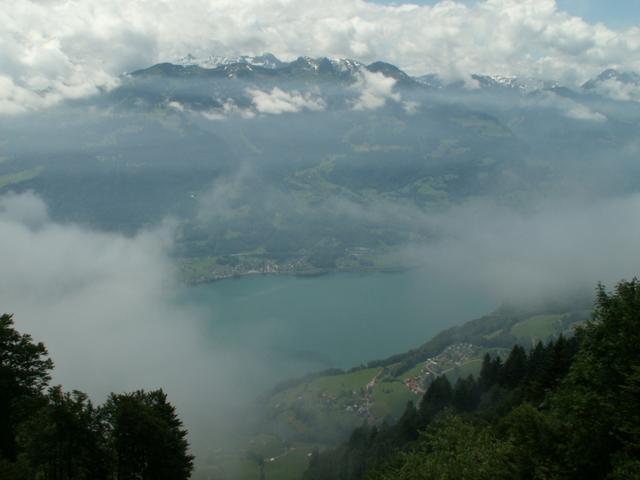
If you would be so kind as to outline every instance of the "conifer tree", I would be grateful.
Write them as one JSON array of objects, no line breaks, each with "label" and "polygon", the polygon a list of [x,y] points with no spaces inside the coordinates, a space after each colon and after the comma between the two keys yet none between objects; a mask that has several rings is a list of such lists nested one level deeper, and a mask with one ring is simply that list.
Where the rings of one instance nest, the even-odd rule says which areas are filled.
[{"label": "conifer tree", "polygon": [[422,421],[425,425],[429,421],[434,418],[436,414],[446,407],[449,406],[453,397],[453,390],[451,385],[446,376],[443,375],[436,378],[429,386],[421,402],[419,412]]}]

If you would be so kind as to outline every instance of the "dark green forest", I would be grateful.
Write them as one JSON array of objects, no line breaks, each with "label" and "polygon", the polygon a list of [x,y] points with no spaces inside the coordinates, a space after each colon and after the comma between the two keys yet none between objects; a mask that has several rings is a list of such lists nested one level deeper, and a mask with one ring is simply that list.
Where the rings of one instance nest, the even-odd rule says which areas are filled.
[{"label": "dark green forest", "polygon": [[364,425],[353,432],[348,441],[336,449],[313,453],[304,480],[533,479],[639,479],[640,472],[640,281],[620,282],[611,294],[600,285],[592,319],[579,327],[571,338],[560,337],[545,344],[539,343],[528,351],[520,345],[514,346],[506,359],[485,355],[480,376],[459,379],[453,386],[444,375],[433,382],[417,406],[410,402],[397,424],[376,426]]},{"label": "dark green forest", "polygon": [[53,364],[43,343],[35,343],[31,336],[17,332],[11,315],[5,314],[0,317],[0,480],[177,480],[190,478],[194,458],[188,454],[187,433],[163,390],[146,392],[142,390],[119,394],[112,393],[103,405],[95,407],[86,394],[79,391],[65,392],[61,386],[49,386]]}]

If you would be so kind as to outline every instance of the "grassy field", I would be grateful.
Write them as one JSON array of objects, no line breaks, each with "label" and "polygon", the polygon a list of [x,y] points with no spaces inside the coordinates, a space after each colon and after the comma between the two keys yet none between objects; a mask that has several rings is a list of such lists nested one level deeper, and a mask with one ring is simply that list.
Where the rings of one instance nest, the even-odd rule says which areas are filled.
[{"label": "grassy field", "polygon": [[408,401],[412,400],[417,403],[421,398],[414,394],[399,380],[385,382],[380,382],[373,391],[372,396],[373,404],[371,408],[372,414],[378,419],[388,419],[392,421],[398,418],[404,410]]},{"label": "grassy field", "polygon": [[562,332],[562,322],[565,317],[563,314],[557,314],[553,315],[541,315],[533,316],[525,320],[514,325],[511,329],[511,333],[518,338],[530,338],[534,341],[539,340],[543,341]]},{"label": "grassy field", "polygon": [[416,376],[420,375],[421,371],[423,368],[423,362],[420,362],[411,369],[407,371],[401,375],[401,379],[403,380],[416,377]]},{"label": "grassy field", "polygon": [[365,386],[380,372],[380,369],[364,369],[346,374],[319,378],[313,383],[313,387],[327,392],[336,394],[342,391],[349,390],[347,391],[357,390]]},{"label": "grassy field", "polygon": [[468,377],[470,374],[477,378],[480,372],[482,365],[483,360],[480,358],[478,359],[474,359],[461,365],[452,368],[445,372],[445,374],[451,383],[454,384],[459,379]]},{"label": "grassy field", "polygon": [[351,395],[353,391],[358,391],[363,388],[377,375],[380,369],[364,369],[353,372],[337,375],[323,376],[306,383],[301,384],[277,394],[272,398],[271,403],[287,402],[288,403],[299,401],[300,397],[305,398],[312,397],[324,394],[333,397],[345,394]]},{"label": "grassy field", "polygon": [[272,461],[267,461],[265,469],[265,476],[267,480],[272,478],[280,480],[299,480],[306,469],[308,465],[309,458],[309,454],[313,451],[313,447],[308,445],[296,445],[285,455]]},{"label": "grassy field", "polygon": [[475,115],[469,115],[465,117],[459,117],[455,119],[456,123],[464,127],[476,129],[481,135],[491,137],[507,137],[511,135],[511,132],[492,118]]},{"label": "grassy field", "polygon": [[35,168],[14,173],[0,176],[0,189],[11,185],[15,185],[35,178],[43,172],[43,167],[37,167]]},{"label": "grassy field", "polygon": [[215,478],[217,480],[260,480],[260,463],[263,463],[266,479],[276,479],[280,480],[299,479],[307,467],[309,455],[314,449],[323,446],[315,444],[297,443],[290,444],[283,441],[274,435],[266,434],[258,434],[250,438],[234,437],[214,449],[204,463],[199,465],[194,480],[206,480]]},{"label": "grassy field", "polygon": [[295,438],[312,438],[324,441],[330,441],[341,437],[345,435],[362,422],[362,417],[358,416],[357,411],[364,403],[364,394],[366,385],[379,373],[379,369],[365,369],[340,375],[321,377],[275,394],[268,401],[268,412],[273,421]]}]

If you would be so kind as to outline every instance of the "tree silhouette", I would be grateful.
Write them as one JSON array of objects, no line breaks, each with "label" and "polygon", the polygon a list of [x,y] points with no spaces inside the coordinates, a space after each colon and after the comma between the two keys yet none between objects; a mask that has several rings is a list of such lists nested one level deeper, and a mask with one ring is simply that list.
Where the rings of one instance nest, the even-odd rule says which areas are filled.
[{"label": "tree silhouette", "polygon": [[48,353],[43,343],[35,343],[30,335],[22,334],[15,330],[12,315],[4,314],[0,317],[0,456],[11,461],[15,461],[17,456],[16,433],[17,425],[28,417],[30,412],[35,408],[43,390],[47,385],[50,379],[50,371],[53,367],[53,362],[48,357]]},{"label": "tree silhouette", "polygon": [[112,394],[102,409],[110,431],[109,435],[115,463],[115,469],[118,480],[180,480],[189,478],[193,465],[193,458],[188,452],[187,432],[178,417],[173,406],[167,400],[166,394],[161,390],[147,392],[140,390],[132,393]]}]

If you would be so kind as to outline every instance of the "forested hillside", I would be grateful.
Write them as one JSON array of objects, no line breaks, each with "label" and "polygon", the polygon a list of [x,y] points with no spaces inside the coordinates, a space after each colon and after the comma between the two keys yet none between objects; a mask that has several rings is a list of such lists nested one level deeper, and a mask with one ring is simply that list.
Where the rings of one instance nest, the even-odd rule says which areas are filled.
[{"label": "forested hillside", "polygon": [[577,328],[575,336],[538,344],[527,352],[522,346],[514,346],[506,359],[485,355],[479,376],[458,379],[453,386],[444,375],[433,381],[417,406],[410,402],[397,424],[377,426],[364,425],[353,432],[348,442],[333,450],[314,452],[304,480],[342,479],[346,480],[463,479],[633,479],[640,478],[640,281],[620,282],[611,294],[600,286],[592,319]]},{"label": "forested hillside", "polygon": [[[378,360],[373,360],[348,370],[330,369],[280,383],[259,399],[250,411],[258,414],[259,420],[248,434],[227,438],[209,457],[207,473],[218,480],[252,480],[262,477],[273,480],[290,480],[302,478],[313,450],[324,451],[337,446],[348,439],[353,430],[364,423],[370,426],[395,425],[402,416],[408,401],[418,401],[436,378],[443,376],[453,385],[459,380],[480,373],[485,355],[507,357],[513,345],[520,345],[527,350],[540,342],[545,344],[562,336],[567,339],[572,338],[576,326],[590,318],[593,299],[593,294],[525,302],[518,305],[503,305],[491,313],[444,330],[416,348]],[[374,341],[387,342],[383,334]]]}]

